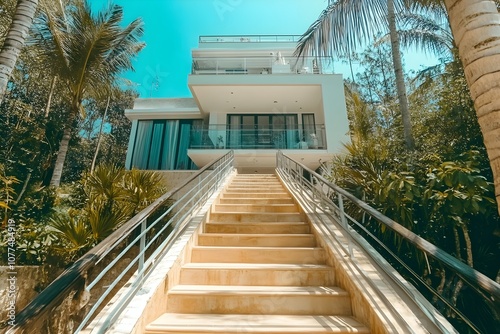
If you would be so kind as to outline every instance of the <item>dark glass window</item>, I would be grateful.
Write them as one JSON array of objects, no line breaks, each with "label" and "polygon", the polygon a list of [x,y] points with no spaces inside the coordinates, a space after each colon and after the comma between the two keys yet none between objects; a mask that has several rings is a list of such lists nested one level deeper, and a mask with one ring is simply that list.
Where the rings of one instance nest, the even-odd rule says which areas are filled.
[{"label": "dark glass window", "polygon": [[196,165],[190,159],[187,154],[187,150],[190,144],[191,128],[196,120],[139,120],[133,149],[131,166],[139,169],[148,170],[182,170],[197,169]]},{"label": "dark glass window", "polygon": [[273,114],[235,115],[229,114],[227,121],[227,129],[228,127],[227,138],[228,148],[239,149],[270,149],[279,148],[283,149],[292,148],[296,148],[299,140],[297,114],[289,114],[277,115]]}]

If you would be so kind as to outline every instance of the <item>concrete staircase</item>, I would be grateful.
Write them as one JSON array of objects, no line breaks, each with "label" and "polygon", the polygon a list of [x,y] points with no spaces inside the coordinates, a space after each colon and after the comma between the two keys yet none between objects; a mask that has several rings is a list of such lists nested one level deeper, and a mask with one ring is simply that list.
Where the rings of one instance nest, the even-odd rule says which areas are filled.
[{"label": "concrete staircase", "polygon": [[209,221],[205,224],[204,231],[198,235],[198,243],[192,249],[191,262],[184,265],[180,272],[179,284],[169,290],[167,296],[167,312],[148,325],[145,334],[172,333],[370,333],[369,329],[352,317],[351,299],[348,293],[335,285],[335,270],[327,264],[325,251],[317,246],[314,235],[310,233],[310,226],[289,194],[274,175],[242,174],[236,176],[213,206]]}]

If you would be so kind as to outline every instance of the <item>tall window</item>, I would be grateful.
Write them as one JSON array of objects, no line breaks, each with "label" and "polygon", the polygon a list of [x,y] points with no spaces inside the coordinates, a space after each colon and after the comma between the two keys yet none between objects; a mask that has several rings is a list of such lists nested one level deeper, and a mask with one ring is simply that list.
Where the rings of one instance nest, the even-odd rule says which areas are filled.
[{"label": "tall window", "polygon": [[299,143],[297,114],[285,114],[281,115],[271,114],[258,114],[250,115],[228,115],[227,123],[228,125],[228,148],[239,149],[270,149],[274,148],[289,149],[296,148]]},{"label": "tall window", "polygon": [[196,169],[196,166],[187,155],[187,151],[190,141],[191,127],[200,120],[139,120],[133,149],[131,167],[147,170],[179,170]]},{"label": "tall window", "polygon": [[318,142],[316,130],[315,125],[315,119],[314,114],[302,114],[303,139],[307,142],[310,148],[317,148],[318,146]]}]

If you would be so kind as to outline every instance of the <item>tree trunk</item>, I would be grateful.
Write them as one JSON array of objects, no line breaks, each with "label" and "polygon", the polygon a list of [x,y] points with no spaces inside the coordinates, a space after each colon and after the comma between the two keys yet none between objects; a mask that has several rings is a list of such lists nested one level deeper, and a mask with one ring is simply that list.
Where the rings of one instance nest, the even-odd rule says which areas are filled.
[{"label": "tree trunk", "polygon": [[[496,201],[500,203],[500,15],[494,2],[487,0],[445,0],[446,6],[455,43],[459,50],[459,56],[462,62],[469,88],[483,136],[494,178]],[[498,207],[500,214],[500,204]]]},{"label": "tree trunk", "polygon": [[15,205],[17,206],[20,201],[26,190],[31,177],[32,173],[31,169],[30,169],[24,182],[23,185],[22,189],[17,198],[14,204]]},{"label": "tree trunk", "polygon": [[453,226],[453,231],[455,242],[455,244],[456,258],[462,261],[461,250],[461,245],[459,235],[456,226]]},{"label": "tree trunk", "polygon": [[467,225],[463,224],[461,225],[462,233],[463,233],[466,246],[467,260],[467,264],[471,267],[473,267],[473,260],[472,245],[468,229]]},{"label": "tree trunk", "polygon": [[[65,127],[62,139],[61,139],[58,152],[56,161],[52,177],[50,183],[51,186],[59,187],[61,179],[63,169],[66,157],[68,150],[71,137],[71,126],[69,125]],[[72,124],[72,122],[69,123]]]},{"label": "tree trunk", "polygon": [[[439,295],[443,295],[443,291],[445,286],[446,280],[446,272],[444,269],[440,269],[438,272],[440,278],[440,282],[436,290]],[[435,295],[432,300],[435,306],[438,301],[438,297]]]},{"label": "tree trunk", "polygon": [[2,48],[0,51],[0,103],[2,102],[7,88],[7,85],[19,55],[23,46],[34,17],[38,4],[38,0],[18,0],[15,13]]},{"label": "tree trunk", "polygon": [[400,49],[400,44],[396,25],[394,4],[393,0],[387,0],[388,12],[388,19],[391,43],[392,55],[396,80],[396,85],[399,103],[399,107],[402,118],[405,144],[407,149],[412,150],[415,148],[415,144],[413,136],[410,113],[408,107],[408,103],[402,65]]},{"label": "tree trunk", "polygon": [[55,85],[57,80],[57,76],[54,76],[51,83],[48,99],[46,106],[44,117],[46,119],[48,118],[50,110],[53,94],[55,90]]},{"label": "tree trunk", "polygon": [[92,174],[94,170],[96,161],[98,154],[100,146],[102,134],[103,127],[107,113],[109,107],[110,101],[111,96],[109,95],[107,100],[107,104],[102,118],[98,135],[98,139],[96,149],[93,158],[90,170],[90,174]]}]

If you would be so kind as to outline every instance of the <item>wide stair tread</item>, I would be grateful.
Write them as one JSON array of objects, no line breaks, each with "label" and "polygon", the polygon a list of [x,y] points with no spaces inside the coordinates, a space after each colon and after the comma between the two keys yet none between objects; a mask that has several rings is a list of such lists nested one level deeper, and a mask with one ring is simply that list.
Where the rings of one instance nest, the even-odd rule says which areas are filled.
[{"label": "wide stair tread", "polygon": [[204,313],[227,314],[296,314],[309,315],[318,314],[341,315],[351,315],[350,297],[346,291],[337,287],[317,286],[248,286],[210,285],[176,285],[168,291],[168,298],[167,311],[175,313]]},{"label": "wide stair tread", "polygon": [[179,283],[185,285],[197,284],[228,285],[238,286],[247,285],[272,286],[308,286],[321,285],[332,286],[334,283],[334,272],[331,266],[320,264],[277,264],[255,263],[217,263],[190,263],[183,266],[180,274]]},{"label": "wide stair tread", "polygon": [[211,212],[211,220],[217,222],[299,222],[304,221],[304,215],[299,212]]},{"label": "wide stair tread", "polygon": [[272,192],[262,191],[258,192],[246,190],[245,192],[224,192],[221,196],[221,198],[255,198],[268,199],[266,198],[273,199],[277,198],[282,199],[291,199],[291,197],[289,193],[283,191],[279,192]]},{"label": "wide stair tread", "polygon": [[263,205],[286,204],[295,204],[294,200],[291,197],[287,198],[265,198],[257,197],[253,198],[249,197],[245,198],[224,198],[220,197],[219,202],[221,204],[244,204]]},{"label": "wide stair tread", "polygon": [[257,234],[265,233],[270,234],[281,234],[286,233],[293,234],[297,233],[302,234],[310,232],[310,227],[308,223],[302,222],[247,222],[243,223],[239,222],[210,222],[205,225],[205,231],[208,233],[234,233]]},{"label": "wide stair tread", "polygon": [[214,212],[230,212],[245,213],[261,212],[278,213],[289,213],[298,212],[298,207],[294,204],[263,204],[259,205],[245,204],[215,204],[213,208]]},{"label": "wide stair tread", "polygon": [[256,233],[252,234],[234,233],[229,234],[227,233],[201,233],[198,237],[198,245],[203,246],[247,246],[282,247],[314,247],[316,244],[315,236],[311,234],[266,234]]},{"label": "wide stair tread", "polygon": [[315,264],[325,264],[325,252],[323,248],[315,247],[245,247],[223,246],[193,246],[192,253],[191,262],[235,262],[258,263],[292,263]]},{"label": "wide stair tread", "polygon": [[369,333],[369,329],[365,326],[352,318],[344,316],[322,315],[258,315],[236,314],[169,314],[164,314],[159,318],[146,327],[146,334],[185,333],[223,333],[227,334],[256,333],[267,333],[274,334],[297,333],[307,334],[326,333]]}]

